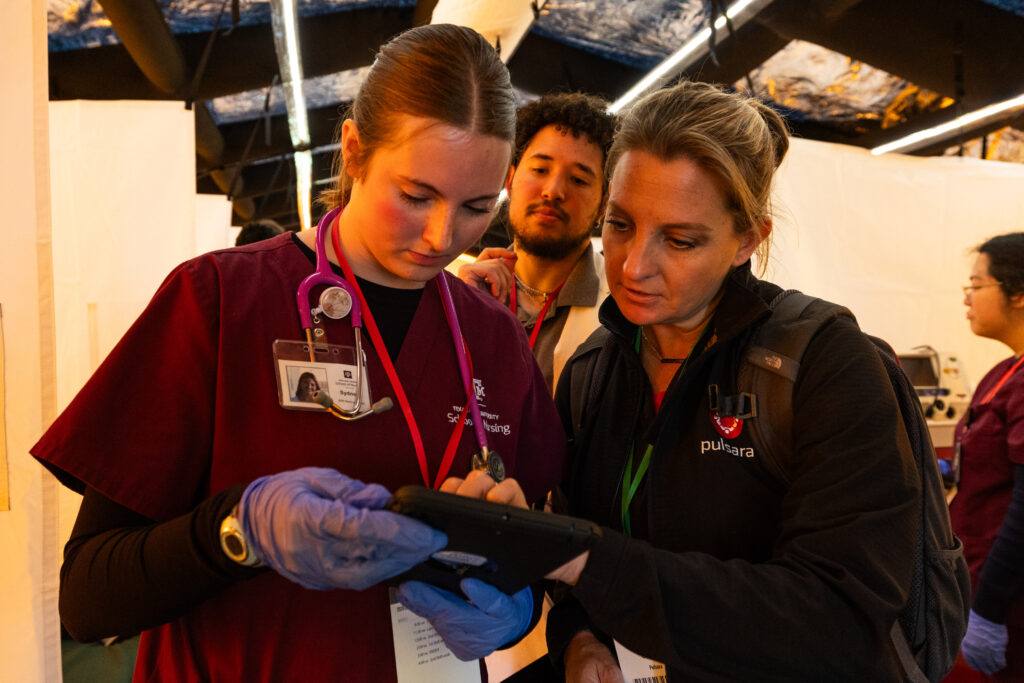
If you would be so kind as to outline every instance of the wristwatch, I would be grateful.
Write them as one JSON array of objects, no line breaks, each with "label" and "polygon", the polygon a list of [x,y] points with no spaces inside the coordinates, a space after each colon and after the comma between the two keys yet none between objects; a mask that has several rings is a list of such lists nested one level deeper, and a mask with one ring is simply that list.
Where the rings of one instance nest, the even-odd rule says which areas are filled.
[{"label": "wristwatch", "polygon": [[231,560],[243,566],[252,567],[262,566],[260,560],[252,550],[251,546],[244,532],[240,521],[237,516],[238,509],[237,504],[228,516],[224,518],[220,526],[219,538],[222,550]]}]

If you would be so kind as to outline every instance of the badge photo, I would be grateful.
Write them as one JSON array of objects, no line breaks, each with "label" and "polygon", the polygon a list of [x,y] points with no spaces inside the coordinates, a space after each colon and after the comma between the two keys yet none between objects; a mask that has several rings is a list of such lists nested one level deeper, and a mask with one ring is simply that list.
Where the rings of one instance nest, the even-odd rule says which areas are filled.
[{"label": "badge photo", "polygon": [[[286,409],[323,411],[326,396],[344,409],[354,409],[358,392],[361,387],[362,405],[371,405],[364,358],[361,367],[357,367],[354,347],[329,344],[313,344],[313,354],[307,342],[277,340],[273,346],[280,405]],[[358,380],[363,374],[363,382]]]}]

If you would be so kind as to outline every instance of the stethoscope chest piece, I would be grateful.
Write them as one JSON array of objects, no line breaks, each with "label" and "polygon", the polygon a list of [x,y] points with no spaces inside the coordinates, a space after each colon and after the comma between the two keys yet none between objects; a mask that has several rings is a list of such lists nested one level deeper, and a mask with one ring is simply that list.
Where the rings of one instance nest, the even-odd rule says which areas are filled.
[{"label": "stethoscope chest piece", "polygon": [[475,453],[472,457],[472,469],[482,471],[489,475],[495,482],[500,482],[504,480],[506,474],[503,461],[496,451],[485,449],[480,453]]},{"label": "stethoscope chest piece", "polygon": [[353,300],[351,294],[343,288],[338,286],[333,286],[324,290],[319,297],[318,311],[321,312],[329,318],[336,320],[344,318],[351,312],[353,305]]}]

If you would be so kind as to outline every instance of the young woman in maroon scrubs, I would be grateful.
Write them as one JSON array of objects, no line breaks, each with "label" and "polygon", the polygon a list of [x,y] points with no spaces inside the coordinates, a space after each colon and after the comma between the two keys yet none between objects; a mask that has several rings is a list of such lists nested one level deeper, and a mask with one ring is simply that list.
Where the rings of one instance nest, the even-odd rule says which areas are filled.
[{"label": "young woman in maroon scrubs", "polygon": [[[479,445],[465,416],[470,392],[479,404],[490,448],[499,452],[510,478],[488,491],[489,499],[539,502],[561,476],[565,436],[521,326],[505,308],[441,270],[480,237],[490,219],[510,164],[516,100],[504,64],[481,36],[462,27],[435,25],[412,29],[383,46],[341,129],[338,184],[325,203],[343,212],[325,225],[329,260],[362,300],[366,381],[373,401],[392,397],[395,408],[355,421],[343,421],[306,402],[293,406],[285,372],[298,369],[279,365],[279,340],[302,342],[305,337],[295,299],[299,285],[313,270],[315,233],[286,234],[243,247],[203,255],[180,266],[163,283],[150,305],[63,414],[32,450],[35,456],[84,499],[61,569],[61,618],[69,633],[83,641],[142,632],[135,681],[389,681],[398,678],[388,589],[380,582],[412,567],[445,544],[444,534],[382,509],[394,489],[406,484],[438,485],[448,474],[466,476]],[[436,625],[460,660],[478,658],[525,633],[536,601],[528,594],[488,598],[486,611],[464,601],[449,608],[476,625],[470,638]],[[332,344],[354,347],[353,320],[319,317],[317,325]],[[472,366],[472,389],[463,383],[447,309],[453,304]],[[460,492],[474,495],[494,484],[476,472]],[[488,589],[476,587],[476,605]]]},{"label": "young woman in maroon scrubs", "polygon": [[1024,681],[1024,367],[1024,233],[1013,233],[992,238],[978,247],[969,285],[963,288],[971,329],[977,335],[1003,342],[1014,354],[992,368],[976,387],[969,410],[956,429],[960,458],[960,482],[950,509],[953,528],[963,541],[972,576],[975,598],[961,652],[969,665],[996,681]]}]

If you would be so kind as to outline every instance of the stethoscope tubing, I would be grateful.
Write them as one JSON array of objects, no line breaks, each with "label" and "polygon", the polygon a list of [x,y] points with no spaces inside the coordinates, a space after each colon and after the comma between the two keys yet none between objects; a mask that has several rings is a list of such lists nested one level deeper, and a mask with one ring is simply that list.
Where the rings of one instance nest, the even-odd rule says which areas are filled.
[{"label": "stethoscope tubing", "polygon": [[[359,297],[353,285],[332,271],[326,251],[326,238],[342,208],[338,207],[326,213],[319,221],[316,236],[316,266],[314,272],[302,280],[298,288],[296,297],[300,320],[312,349],[312,309],[309,304],[311,290],[318,285],[337,286],[345,290],[352,298],[351,318],[356,348],[356,405],[347,411],[335,403],[325,408],[335,416],[347,421],[352,421],[381,412],[392,405],[390,400],[379,401],[370,409],[362,410],[361,398],[364,381],[362,347],[361,339],[362,313]],[[477,442],[486,461],[489,452],[485,428],[482,421],[470,370],[465,340],[463,336],[448,283],[442,270],[436,278],[451,336]],[[377,411],[376,406],[386,403],[387,407]]]},{"label": "stethoscope tubing", "polygon": [[461,378],[464,386],[478,444],[485,459],[488,453],[488,445],[485,429],[481,419],[479,407],[468,361],[465,343],[454,304],[449,285],[442,270],[437,277],[442,300],[454,345]]}]

